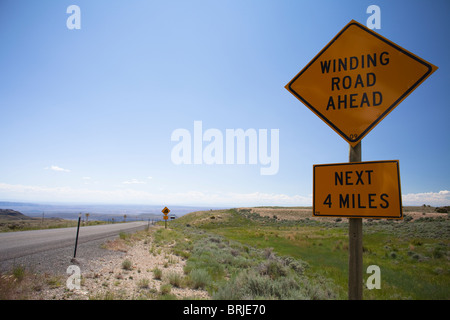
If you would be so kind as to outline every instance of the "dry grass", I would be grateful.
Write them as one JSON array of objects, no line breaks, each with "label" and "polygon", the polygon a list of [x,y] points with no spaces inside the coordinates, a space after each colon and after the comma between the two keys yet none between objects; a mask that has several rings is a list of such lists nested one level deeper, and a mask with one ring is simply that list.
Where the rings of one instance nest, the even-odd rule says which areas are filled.
[{"label": "dry grass", "polygon": [[411,211],[406,211],[405,209],[404,214],[404,216],[411,216],[412,218],[412,220],[414,220],[425,217],[437,218],[440,217],[445,218],[449,215],[446,213],[427,212]]},{"label": "dry grass", "polygon": [[264,217],[275,218],[279,220],[298,220],[308,218],[312,218],[312,208],[270,208],[262,207],[260,208],[238,208],[238,210],[250,210],[249,212],[258,214]]},{"label": "dry grass", "polygon": [[127,245],[125,240],[118,238],[117,239],[111,240],[106,241],[102,246],[105,249],[114,251],[125,252],[125,253],[129,250],[129,246]]},{"label": "dry grass", "polygon": [[217,222],[225,222],[231,217],[231,213],[227,210],[216,210],[212,211],[208,210],[206,211],[200,211],[189,213],[189,215],[183,216],[183,222],[190,225],[195,226],[204,225],[202,224],[208,223],[212,221]]},{"label": "dry grass", "polygon": [[0,232],[21,231],[42,229],[57,228],[73,227],[77,225],[77,221],[67,220],[56,218],[47,218],[43,220],[39,218],[19,219],[7,219],[4,217],[0,217]]},{"label": "dry grass", "polygon": [[[256,207],[252,208],[237,208],[237,210],[243,210],[248,212],[257,214],[263,217],[266,217],[278,220],[290,220],[292,221],[305,219],[307,218],[311,220],[329,222],[335,219],[328,217],[313,217],[311,207],[297,207],[289,208],[279,207],[281,208],[273,207]],[[445,218],[449,215],[446,213],[438,213],[434,211],[435,209],[434,207],[412,206],[408,206],[403,208],[403,212],[404,216],[410,216],[413,220],[418,219],[422,217],[427,217],[436,218],[440,217]]]},{"label": "dry grass", "polygon": [[63,286],[65,280],[62,277],[48,274],[37,274],[25,269],[21,266],[17,266],[12,270],[11,274],[0,274],[0,300],[15,300],[38,299],[43,292]]}]

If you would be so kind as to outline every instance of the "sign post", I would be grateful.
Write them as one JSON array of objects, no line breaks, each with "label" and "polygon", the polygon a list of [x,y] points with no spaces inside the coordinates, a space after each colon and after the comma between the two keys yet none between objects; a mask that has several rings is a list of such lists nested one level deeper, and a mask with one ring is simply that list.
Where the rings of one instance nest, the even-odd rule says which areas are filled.
[{"label": "sign post", "polygon": [[313,208],[313,216],[345,217],[349,218],[349,268],[348,299],[359,300],[363,298],[362,260],[362,218],[374,218],[403,219],[401,200],[399,169],[398,161],[361,162],[361,140],[403,100],[438,68],[357,22],[352,20],[284,87],[304,104],[345,140],[349,143],[349,163],[329,165],[314,165]]},{"label": "sign post", "polygon": [[76,257],[77,248],[79,233],[81,217],[81,213],[79,213],[78,220],[76,236],[75,243],[74,251],[74,255],[72,260],[75,261]]},{"label": "sign post", "polygon": [[167,215],[170,211],[167,207],[163,207],[165,208],[162,211],[163,215],[164,214],[163,218],[165,222],[165,229],[167,229],[167,225],[168,215]]},{"label": "sign post", "polygon": [[[363,296],[363,250],[362,237],[363,239],[362,218],[349,218],[349,268],[348,291],[348,300],[362,300]],[[360,141],[355,147],[349,146],[349,163],[361,162],[362,158],[361,143]]]}]

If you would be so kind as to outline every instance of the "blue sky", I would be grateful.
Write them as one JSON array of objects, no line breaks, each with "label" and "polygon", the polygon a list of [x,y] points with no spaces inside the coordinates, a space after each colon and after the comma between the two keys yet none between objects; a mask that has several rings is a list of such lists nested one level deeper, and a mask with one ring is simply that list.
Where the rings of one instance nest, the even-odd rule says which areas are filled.
[{"label": "blue sky", "polygon": [[[0,200],[54,202],[229,206],[280,205],[311,205],[313,164],[348,162],[348,144],[283,87],[352,19],[366,25],[366,8],[374,3],[381,8],[381,29],[375,31],[440,68],[362,140],[362,160],[399,160],[404,205],[450,205],[449,133],[448,120],[450,115],[448,98],[449,70],[448,14],[450,5],[449,1],[302,1],[298,0],[138,1],[39,1],[3,0],[0,5]],[[216,129],[225,135],[227,129],[279,129],[279,169],[275,175],[260,175],[261,164],[175,164],[171,156],[177,142],[170,139],[176,129],[185,129],[194,135],[194,121],[201,121],[203,130]],[[74,3],[81,9],[81,29],[68,29],[65,22],[70,16],[65,10]]]}]

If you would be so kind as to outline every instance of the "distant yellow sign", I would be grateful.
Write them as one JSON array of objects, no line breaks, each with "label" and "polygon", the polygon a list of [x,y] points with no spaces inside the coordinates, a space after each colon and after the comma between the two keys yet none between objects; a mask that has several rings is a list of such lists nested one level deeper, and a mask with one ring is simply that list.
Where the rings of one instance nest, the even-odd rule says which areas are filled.
[{"label": "distant yellow sign", "polygon": [[166,215],[164,215],[163,218],[164,220],[168,220],[170,218]]},{"label": "distant yellow sign", "polygon": [[285,88],[301,101],[351,145],[354,146],[404,99],[438,68],[357,22],[352,19],[331,41],[327,46],[287,84]]},{"label": "distant yellow sign", "polygon": [[167,215],[170,211],[166,206],[162,211],[163,214],[164,212],[164,215]]},{"label": "distant yellow sign", "polygon": [[380,161],[313,165],[313,216],[319,217],[324,216],[333,217],[374,218],[403,219],[399,167],[399,160],[390,160],[388,161]]}]

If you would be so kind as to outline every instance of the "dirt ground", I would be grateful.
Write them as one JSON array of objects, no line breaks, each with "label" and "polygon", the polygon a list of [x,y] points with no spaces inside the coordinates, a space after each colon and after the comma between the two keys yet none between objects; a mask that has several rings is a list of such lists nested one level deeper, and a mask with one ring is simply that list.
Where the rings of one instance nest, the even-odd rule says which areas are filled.
[{"label": "dirt ground", "polygon": [[[152,237],[148,236],[140,240],[133,240],[131,245],[119,238],[105,244],[110,250],[124,251],[125,255],[103,259],[97,268],[86,270],[81,270],[81,288],[69,290],[65,282],[58,286],[42,288],[42,290],[33,292],[31,299],[44,300],[77,300],[98,299],[102,300],[113,299],[123,300],[132,299],[159,299],[164,294],[164,290],[177,299],[210,299],[208,292],[204,290],[170,286],[169,293],[167,290],[168,278],[172,272],[184,277],[183,268],[186,260],[172,254],[165,248],[152,248]],[[162,272],[162,279],[155,279],[154,269],[159,268]],[[123,264],[127,260],[131,262],[130,268],[124,269]],[[165,285],[165,290],[161,288]]]}]

